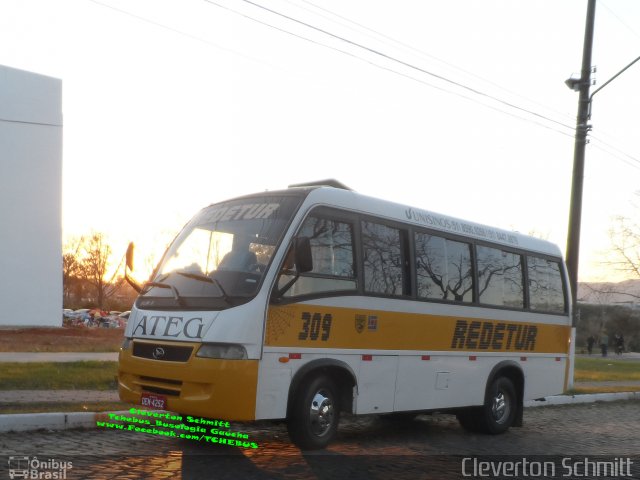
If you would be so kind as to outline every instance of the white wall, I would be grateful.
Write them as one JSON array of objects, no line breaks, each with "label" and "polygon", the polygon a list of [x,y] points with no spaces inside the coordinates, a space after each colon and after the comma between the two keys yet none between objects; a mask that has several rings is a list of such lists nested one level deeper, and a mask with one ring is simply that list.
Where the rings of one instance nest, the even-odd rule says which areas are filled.
[{"label": "white wall", "polygon": [[62,306],[62,267],[61,210],[62,178],[62,137],[61,80],[0,66],[0,326],[60,326]]}]

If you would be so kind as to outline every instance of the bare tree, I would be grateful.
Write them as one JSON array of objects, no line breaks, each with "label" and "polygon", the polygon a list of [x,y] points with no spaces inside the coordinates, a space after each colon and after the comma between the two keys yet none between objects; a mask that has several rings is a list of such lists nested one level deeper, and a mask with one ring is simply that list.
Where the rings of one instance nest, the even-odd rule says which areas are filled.
[{"label": "bare tree", "polygon": [[106,241],[104,234],[93,232],[90,237],[85,240],[83,247],[82,271],[85,281],[94,289],[95,293],[96,306],[102,308],[106,300],[112,295],[115,290],[113,283],[105,278],[107,273],[109,258],[111,255],[111,248]]},{"label": "bare tree", "polygon": [[68,305],[71,301],[74,295],[82,291],[82,280],[83,274],[82,261],[80,257],[84,241],[84,237],[70,239],[64,246],[63,263],[63,293],[64,303]]},{"label": "bare tree", "polygon": [[614,224],[610,230],[611,248],[612,258],[606,262],[617,270],[634,277],[640,278],[640,225],[636,222],[626,217],[619,216],[614,219]]}]

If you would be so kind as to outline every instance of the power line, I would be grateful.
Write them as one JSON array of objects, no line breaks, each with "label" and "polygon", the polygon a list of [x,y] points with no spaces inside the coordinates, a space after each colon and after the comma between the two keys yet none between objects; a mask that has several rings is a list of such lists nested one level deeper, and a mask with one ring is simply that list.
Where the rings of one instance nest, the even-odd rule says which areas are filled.
[{"label": "power line", "polygon": [[[402,65],[414,70],[468,91],[476,95],[487,98],[507,106],[569,129],[573,130],[573,126],[568,125],[546,116],[504,100],[438,74],[432,72],[384,53],[372,48],[317,27],[249,0],[242,0],[244,2],[294,22],[338,40],[369,52],[383,58]],[[286,31],[284,32],[311,42],[349,55],[358,58],[371,64],[393,72],[397,74],[398,72],[391,69],[387,69],[353,54],[344,52],[344,51],[310,39],[291,32]],[[256,19],[250,16],[210,0],[204,0],[207,2],[228,10],[262,24],[283,32],[281,28]],[[431,84],[425,83],[429,86],[453,93],[453,92],[437,87]]]},{"label": "power line", "polygon": [[155,26],[205,44],[227,52],[259,63],[266,64],[262,60],[256,59],[208,40],[203,38],[177,29],[161,23],[151,20],[147,18],[130,12],[104,3],[97,0],[86,0],[95,4],[115,11],[121,14],[126,15],[138,20]]},{"label": "power line", "polygon": [[632,163],[619,155],[606,149],[599,145],[593,145],[593,147],[605,153],[606,153],[612,157],[617,159],[631,167],[640,171],[640,165],[636,164],[637,163]]},{"label": "power line", "polygon": [[[212,0],[205,0],[206,2],[232,12],[238,15],[260,24],[309,42],[344,54],[378,68],[417,82],[446,93],[454,95],[473,102],[490,109],[504,114],[536,125],[566,136],[573,138],[573,134],[567,133],[539,122],[496,107],[480,101],[470,96],[436,85],[415,77],[381,65],[354,54],[327,44],[320,42],[273,25],[236,10]],[[567,127],[572,129],[574,127]]]},{"label": "power line", "polygon": [[467,95],[464,95],[460,93],[445,89],[445,88],[431,84],[421,79],[416,78],[410,75],[374,63],[368,62],[379,68],[428,86],[437,89],[446,93],[454,95],[473,102],[495,111],[536,125],[568,137],[573,138],[574,134],[565,132],[530,118],[524,117],[515,113],[506,111],[495,106],[483,103]]},{"label": "power line", "polygon": [[381,69],[423,84],[446,93],[458,96],[500,112],[525,120],[526,118],[516,116],[512,114],[488,105],[461,93],[446,89],[442,87],[411,76],[409,75],[373,62],[355,54],[301,35],[263,21],[219,3],[213,0],[205,0],[206,2],[232,12],[238,15],[260,24],[319,46],[327,48],[346,55]]},{"label": "power line", "polygon": [[[281,13],[250,0],[241,0],[245,2],[263,9],[271,13],[278,15],[295,22],[369,51],[404,65],[466,89],[473,93],[481,95],[509,106],[560,125],[567,128],[573,129],[573,127],[532,111],[505,101],[494,96],[429,71],[408,63],[389,55],[314,26],[285,14]],[[421,53],[444,63],[469,75],[471,73],[402,42],[396,40],[388,36],[317,5],[308,0],[300,0],[319,9],[331,14],[401,45]],[[613,146],[601,140],[595,139],[603,144],[619,152],[636,163],[640,164],[640,160]],[[439,88],[431,84],[426,83],[407,75],[404,75],[394,70],[377,65],[378,67],[420,82],[435,88]],[[550,129],[567,136],[573,137],[573,135],[547,126],[538,122],[531,122],[540,126]],[[599,148],[604,151],[633,167],[637,167],[618,155],[616,155],[609,151]],[[507,114],[504,110],[493,108],[494,110]],[[511,115],[524,120],[529,120],[522,117]],[[482,80],[486,80],[476,75],[471,74]],[[486,104],[481,104],[490,108],[492,107]],[[467,95],[461,97],[470,99]],[[455,93],[450,91],[444,90],[450,93]],[[493,85],[500,87],[498,84]]]},{"label": "power line", "polygon": [[640,159],[629,154],[617,147],[606,142],[602,140],[597,137],[591,136],[591,140],[592,139],[608,147],[609,148],[614,150],[626,157],[630,160],[640,165]]},{"label": "power line", "polygon": [[640,39],[640,34],[633,28],[629,25],[618,15],[603,1],[601,0],[598,2],[613,16],[624,26],[635,36]]},{"label": "power line", "polygon": [[276,30],[281,32],[312,43],[320,46],[334,50],[338,52],[366,62],[376,66],[377,65],[356,55],[321,42],[303,36],[252,17],[246,14],[219,3],[213,0],[205,0],[205,2],[209,3],[238,15],[262,25]]},{"label": "power line", "polygon": [[[250,0],[241,0],[247,3],[294,22],[373,53],[439,79],[470,91],[475,94],[489,98],[500,103],[559,125],[566,128],[573,129],[573,127],[528,109],[518,106],[494,96],[419,67],[379,51],[307,23],[257,3]],[[303,39],[362,60],[362,58],[347,52],[293,33],[220,5],[210,0],[204,0],[232,11],[257,22]],[[372,29],[318,6],[307,0],[302,1],[377,34],[383,37],[424,54],[437,60],[441,60],[409,45],[405,44]],[[635,165],[624,158],[599,146],[594,146],[634,168],[640,169],[640,160],[613,146],[595,137],[595,140],[619,152],[637,164]],[[469,100],[476,101],[469,97],[437,86],[389,68],[367,61],[372,65],[448,93],[457,95]],[[475,101],[482,105],[504,114],[527,121],[569,137],[573,139],[574,135],[552,128],[547,125],[510,113],[487,104]],[[444,61],[442,62],[465,73],[470,73]],[[474,75],[483,81],[482,77]]]},{"label": "power line", "polygon": [[[455,95],[493,110],[553,131],[566,136],[572,137],[572,135],[529,118],[523,117],[479,101],[469,96],[439,86],[387,67],[375,63],[352,53],[289,31],[260,20],[211,0],[204,0],[210,3],[263,25],[312,43],[338,52],[367,63],[381,69],[447,93]],[[334,34],[248,0],[241,0],[255,6],[303,25],[340,40],[376,54],[467,90],[473,93],[490,99],[567,128],[572,127],[545,116],[502,100],[498,98],[426,70],[388,55]],[[197,36],[101,2],[97,0],[87,0],[93,3],[150,24],[167,30],[190,39],[195,40],[250,60],[265,64],[264,62]],[[493,83],[456,66],[413,47],[328,10],[318,6],[307,0],[300,0],[319,9],[323,10],[358,26],[422,54],[483,80]],[[640,164],[640,160],[613,146],[597,138],[591,137],[608,147],[617,151],[632,161]],[[8,122],[50,126],[63,126],[56,124],[51,124],[0,119],[0,121]],[[627,160],[599,146],[594,146],[631,166],[638,168]]]},{"label": "power line", "polygon": [[438,79],[481,96],[486,97],[510,107],[557,124],[567,128],[573,129],[575,127],[567,125],[538,113],[507,101],[446,77],[427,70],[413,64],[404,61],[375,49],[351,40],[282,13],[250,0],[240,0],[242,1],[269,12],[322,33],[336,39],[384,58]]},{"label": "power line", "polygon": [[[407,49],[417,53],[421,56],[432,59],[462,73],[480,80],[493,86],[507,93],[518,97],[562,116],[568,119],[572,119],[572,117],[564,112],[561,112],[539,102],[524,96],[517,92],[512,91],[497,83],[467,70],[431,54],[423,50],[394,38],[381,32],[366,26],[314,3],[308,0],[298,0],[354,25],[377,36],[388,40]],[[291,0],[283,0],[288,3],[292,4],[309,12],[320,16],[352,30],[357,32],[357,30],[348,26],[343,23],[332,20],[325,16],[296,4]],[[371,35],[366,35],[372,38],[376,38]]]},{"label": "power line", "polygon": [[[242,0],[253,5],[302,24],[310,28],[315,29],[325,34],[341,40],[412,68],[454,85],[468,90],[478,95],[483,96],[503,104],[568,128],[573,128],[548,117],[510,103],[447,78],[425,70],[408,63],[336,35],[282,14],[250,1]],[[455,92],[401,73],[389,68],[383,67],[371,61],[349,52],[335,47],[303,36],[262,21],[211,0],[204,0],[210,3],[268,27],[338,52],[360,60],[377,67],[405,77],[439,90],[470,100],[502,113],[509,114],[504,111],[476,101],[470,97]],[[265,62],[220,45],[203,38],[116,7],[104,3],[97,0],[87,0],[95,4],[115,11],[119,13],[180,35],[259,63],[266,64]],[[531,122],[540,126],[549,127],[537,122]],[[529,120],[523,117],[514,116],[523,120]]]}]

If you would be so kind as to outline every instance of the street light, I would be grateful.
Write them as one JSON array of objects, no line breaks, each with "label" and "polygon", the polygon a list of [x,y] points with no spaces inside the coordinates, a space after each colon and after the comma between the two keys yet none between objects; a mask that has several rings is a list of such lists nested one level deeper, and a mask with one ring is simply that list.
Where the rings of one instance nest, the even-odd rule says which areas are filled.
[{"label": "street light", "polygon": [[582,203],[584,168],[587,134],[589,130],[588,119],[592,67],[591,62],[595,17],[596,0],[589,0],[587,8],[581,74],[579,78],[570,78],[564,83],[571,89],[579,92],[579,100],[575,136],[574,159],[571,192],[566,258],[566,262],[569,275],[573,314],[572,323],[572,337],[574,337],[577,323],[577,285]]},{"label": "street light", "polygon": [[[577,311],[576,307],[577,297],[577,284],[580,226],[582,195],[582,184],[584,168],[585,147],[587,142],[587,135],[592,127],[588,122],[591,118],[593,97],[605,87],[640,60],[640,56],[633,60],[589,95],[589,88],[592,84],[590,75],[593,71],[590,66],[591,45],[585,55],[589,60],[589,64],[583,64],[583,74],[579,77],[571,77],[564,82],[570,89],[580,92],[580,96],[576,130],[576,141],[574,155],[574,167],[567,247],[567,263],[573,297],[574,317],[573,324],[574,328],[577,323]],[[585,47],[588,39],[585,35]]]},{"label": "street light", "polygon": [[[596,93],[600,91],[618,77],[629,68],[637,62],[640,61],[640,56],[636,58],[608,80],[601,86],[591,93],[589,98],[588,113],[588,119],[591,119],[591,114],[592,100]],[[569,79],[565,83],[569,82]]]},{"label": "street light", "polygon": [[569,374],[569,388],[573,387],[575,342],[575,336],[579,315],[577,307],[578,279],[578,266],[579,252],[585,153],[588,133],[592,126],[588,123],[591,117],[591,107],[593,96],[634,64],[640,60],[639,56],[590,95],[589,91],[591,84],[591,58],[594,28],[596,0],[588,0],[581,74],[579,78],[571,77],[564,83],[571,89],[579,92],[579,101],[575,135],[574,160],[572,180],[566,258],[572,296],[572,323]]},{"label": "street light", "polygon": [[581,77],[576,77],[572,76],[564,82],[567,87],[577,92],[580,90],[581,82],[582,81]]}]

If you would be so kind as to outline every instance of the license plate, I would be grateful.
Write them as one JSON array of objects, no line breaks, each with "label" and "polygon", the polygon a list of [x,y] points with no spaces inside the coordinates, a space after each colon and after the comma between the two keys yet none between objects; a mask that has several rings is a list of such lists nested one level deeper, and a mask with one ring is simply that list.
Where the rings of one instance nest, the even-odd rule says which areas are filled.
[{"label": "license plate", "polygon": [[167,405],[167,400],[165,396],[161,395],[152,394],[147,392],[142,392],[141,400],[141,404],[144,406],[156,409],[165,410]]}]

